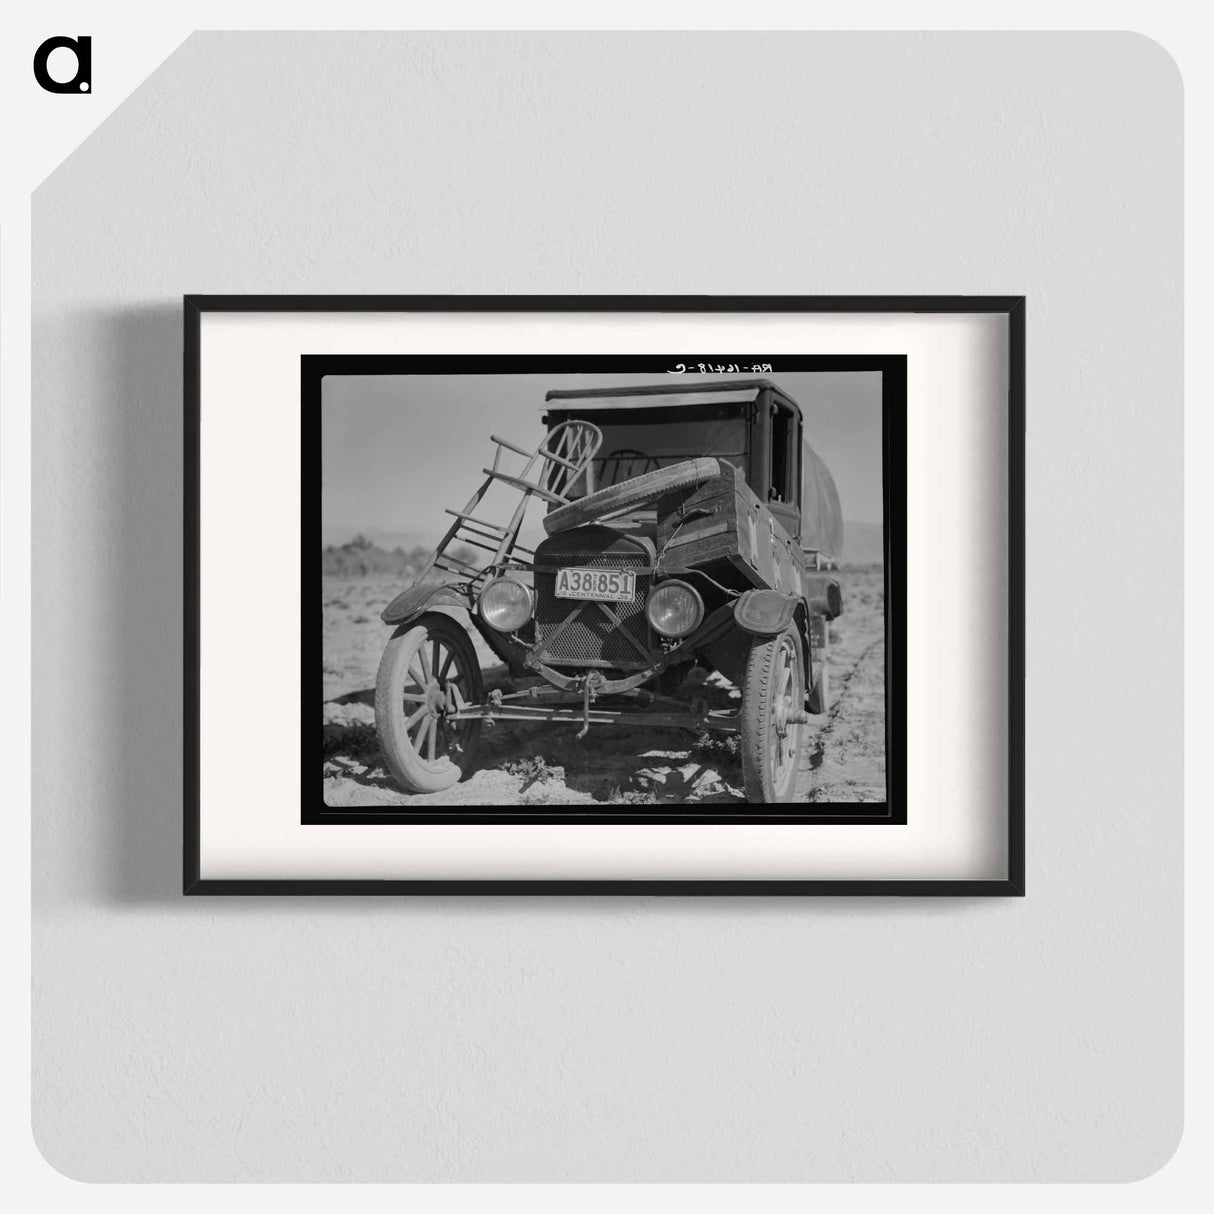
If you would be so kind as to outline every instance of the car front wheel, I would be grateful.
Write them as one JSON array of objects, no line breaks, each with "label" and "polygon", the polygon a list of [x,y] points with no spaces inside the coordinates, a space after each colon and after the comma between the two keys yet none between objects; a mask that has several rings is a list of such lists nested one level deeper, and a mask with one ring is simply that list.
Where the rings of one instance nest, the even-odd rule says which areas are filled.
[{"label": "car front wheel", "polygon": [[805,676],[801,642],[791,621],[789,627],[774,637],[753,639],[748,657],[742,691],[741,722],[741,752],[743,781],[747,799],[753,803],[787,803],[797,800],[798,775],[805,743],[806,727],[798,718],[803,717]]},{"label": "car front wheel", "polygon": [[380,663],[376,688],[376,724],[381,751],[391,773],[405,791],[412,794],[442,791],[470,773],[481,726],[479,719],[450,719],[465,706],[482,701],[481,674],[476,652],[463,628],[452,618],[437,613],[424,616],[418,622],[398,628],[389,642]]}]

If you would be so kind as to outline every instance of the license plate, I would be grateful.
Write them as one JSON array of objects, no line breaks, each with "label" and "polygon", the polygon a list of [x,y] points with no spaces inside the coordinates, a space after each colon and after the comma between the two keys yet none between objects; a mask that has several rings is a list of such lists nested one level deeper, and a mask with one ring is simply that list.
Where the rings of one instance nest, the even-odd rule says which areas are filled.
[{"label": "license plate", "polygon": [[562,568],[557,574],[555,594],[559,598],[627,602],[635,598],[635,573],[630,570],[593,568]]}]

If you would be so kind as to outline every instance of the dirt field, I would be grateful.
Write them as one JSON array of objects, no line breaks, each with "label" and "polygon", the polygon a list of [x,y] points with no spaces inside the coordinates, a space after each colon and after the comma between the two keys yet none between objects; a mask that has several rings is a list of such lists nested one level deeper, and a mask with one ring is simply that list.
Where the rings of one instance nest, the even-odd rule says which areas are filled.
[{"label": "dirt field", "polygon": [[[374,676],[390,630],[379,621],[379,613],[403,586],[395,579],[324,580],[324,798],[328,806],[723,803],[744,801],[735,738],[722,734],[696,736],[681,730],[627,729],[593,726],[586,740],[578,741],[571,726],[496,724],[483,729],[477,770],[465,781],[436,795],[408,796],[397,789],[381,763],[374,726]],[[842,572],[845,614],[831,624],[831,712],[810,730],[801,777],[801,792],[806,801],[883,801],[885,794],[883,596],[881,569]],[[707,699],[712,707],[727,707],[740,694],[715,674],[680,693]],[[527,685],[511,678],[473,631],[487,686]]]}]

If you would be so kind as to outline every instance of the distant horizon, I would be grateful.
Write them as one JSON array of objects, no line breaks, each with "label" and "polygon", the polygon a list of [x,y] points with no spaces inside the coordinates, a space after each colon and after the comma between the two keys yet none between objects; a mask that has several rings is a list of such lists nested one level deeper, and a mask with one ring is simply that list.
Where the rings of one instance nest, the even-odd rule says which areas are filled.
[{"label": "distant horizon", "polygon": [[[854,565],[861,566],[884,563],[884,524],[854,520],[844,523],[844,542],[841,557],[843,566]],[[342,532],[343,538],[338,539],[322,534],[322,553],[339,549],[358,536],[365,538],[376,550],[393,553],[399,550],[407,554],[419,549],[428,552],[433,550],[441,536],[437,535],[426,536],[421,533],[384,532],[368,528],[348,533]]]},{"label": "distant horizon", "polygon": [[[361,536],[390,551],[398,547],[406,550],[416,547],[434,548],[445,531],[433,533],[390,531],[372,526],[350,528],[343,526],[322,526],[321,548],[340,547]],[[844,521],[844,541],[845,547],[848,528],[883,528],[883,521],[853,519]]]}]

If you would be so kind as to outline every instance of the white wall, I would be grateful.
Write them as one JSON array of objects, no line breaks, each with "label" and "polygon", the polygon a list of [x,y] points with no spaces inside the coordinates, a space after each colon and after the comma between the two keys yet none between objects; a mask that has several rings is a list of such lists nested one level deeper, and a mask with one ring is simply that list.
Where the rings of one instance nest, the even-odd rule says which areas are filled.
[{"label": "white wall", "polygon": [[[1180,1137],[1181,357],[1181,81],[1165,51],[1134,35],[195,35],[34,194],[34,1046],[34,1133],[49,1161],[72,1176],[100,1180],[1128,1180],[1160,1167]],[[1028,898],[1024,900],[184,900],[179,897],[181,768],[181,297],[182,292],[1025,293],[1029,296]],[[231,689],[232,747],[258,748],[258,718],[274,711],[274,690],[252,669]],[[271,626],[279,603],[248,602],[250,626]]]}]

